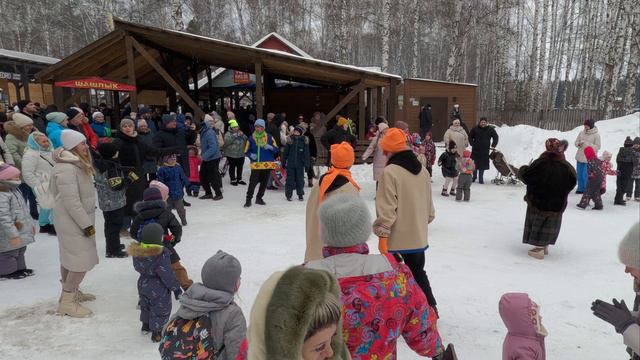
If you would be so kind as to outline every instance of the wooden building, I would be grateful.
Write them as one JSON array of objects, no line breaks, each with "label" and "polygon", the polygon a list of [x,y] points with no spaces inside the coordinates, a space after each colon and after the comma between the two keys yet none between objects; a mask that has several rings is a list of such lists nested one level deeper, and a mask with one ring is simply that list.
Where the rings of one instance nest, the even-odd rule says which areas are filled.
[{"label": "wooden building", "polygon": [[272,90],[269,84],[272,79],[282,79],[333,89],[338,97],[337,104],[322,109],[328,119],[333,117],[350,103],[357,101],[358,134],[363,138],[367,119],[382,114],[387,114],[392,107],[384,106],[383,87],[391,99],[395,98],[396,86],[403,80],[396,75],[310,58],[272,49],[263,49],[177,31],[136,24],[115,19],[113,31],[59,62],[36,74],[40,80],[47,83],[81,77],[95,76],[136,86],[138,92],[131,92],[128,100],[132,108],[137,108],[139,92],[148,90],[165,91],[168,108],[176,108],[178,96],[185,107],[193,110],[196,118],[202,118],[204,114],[200,101],[199,86],[194,86],[190,92],[190,84],[196,84],[204,71],[211,87],[212,68],[221,67],[255,75],[255,97],[257,117],[265,117],[265,99],[272,101],[268,92]]},{"label": "wooden building", "polygon": [[433,80],[411,78],[404,80],[403,84],[399,86],[394,120],[401,120],[408,123],[412,132],[419,132],[419,114],[422,107],[428,104],[432,106],[433,124],[432,132],[434,141],[441,141],[443,136],[451,121],[450,114],[454,104],[459,104],[462,112],[462,119],[470,130],[476,123],[476,97],[477,84],[455,83]]},{"label": "wooden building", "polygon": [[52,92],[52,86],[48,84],[44,85],[36,82],[35,75],[37,72],[59,61],[59,59],[43,56],[3,49],[0,49],[0,110],[19,100],[28,98],[35,102],[39,102],[42,104],[47,104],[53,101]]}]

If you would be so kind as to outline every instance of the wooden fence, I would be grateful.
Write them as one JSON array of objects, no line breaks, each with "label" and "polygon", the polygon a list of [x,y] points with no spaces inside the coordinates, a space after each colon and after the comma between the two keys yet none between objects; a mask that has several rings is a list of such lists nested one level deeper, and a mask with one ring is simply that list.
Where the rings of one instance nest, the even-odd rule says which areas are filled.
[{"label": "wooden fence", "polygon": [[[478,119],[483,116],[487,117],[489,123],[495,124],[500,126],[505,124],[510,126],[517,125],[529,125],[544,129],[550,130],[569,131],[579,126],[583,125],[585,119],[589,119],[600,120],[605,118],[605,111],[599,110],[585,110],[570,109],[566,110],[552,110],[530,111],[508,110],[482,110],[478,111]],[[625,115],[624,110],[618,110],[613,113],[613,118]]]}]

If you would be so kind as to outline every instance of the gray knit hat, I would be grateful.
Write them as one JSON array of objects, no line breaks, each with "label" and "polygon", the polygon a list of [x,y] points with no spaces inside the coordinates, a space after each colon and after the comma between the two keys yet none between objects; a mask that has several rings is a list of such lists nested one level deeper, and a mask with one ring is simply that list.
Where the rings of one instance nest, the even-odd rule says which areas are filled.
[{"label": "gray knit hat", "polygon": [[163,238],[164,232],[163,228],[160,224],[156,223],[150,223],[143,226],[140,237],[140,242],[144,244],[153,245],[163,245]]},{"label": "gray knit hat", "polygon": [[636,269],[640,269],[640,222],[636,222],[630,229],[620,243],[618,253],[620,261],[625,265]]},{"label": "gray knit hat", "polygon": [[130,119],[125,118],[123,119],[122,119],[119,125],[119,127],[121,130],[123,126],[126,125],[134,126],[134,121]]},{"label": "gray knit hat", "polygon": [[223,251],[219,250],[216,254],[208,259],[203,266],[201,272],[202,283],[208,288],[227,292],[233,294],[236,290],[236,284],[241,274],[241,264],[235,257]]},{"label": "gray knit hat", "polygon": [[360,196],[348,193],[343,194],[336,194],[331,196],[323,202],[318,211],[320,222],[320,236],[325,245],[333,247],[343,248],[365,243],[368,239],[371,233],[372,223],[369,211],[364,201]]}]

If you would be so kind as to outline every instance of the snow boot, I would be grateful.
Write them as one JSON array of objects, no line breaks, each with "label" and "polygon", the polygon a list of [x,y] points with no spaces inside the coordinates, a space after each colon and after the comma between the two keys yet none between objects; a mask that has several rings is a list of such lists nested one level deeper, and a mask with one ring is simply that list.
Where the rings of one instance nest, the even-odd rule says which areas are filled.
[{"label": "snow boot", "polygon": [[93,314],[91,310],[80,305],[77,292],[71,292],[63,291],[62,296],[58,305],[57,314],[62,315],[67,315],[72,317],[81,318],[89,317]]},{"label": "snow boot", "polygon": [[308,187],[311,188],[313,187],[313,178],[309,178],[308,181]]},{"label": "snow boot", "polygon": [[453,188],[449,193],[451,196],[455,196],[456,194],[456,192]]},{"label": "snow boot", "polygon": [[141,333],[146,335],[147,334],[151,331],[150,330],[148,323],[143,323],[141,329]]},{"label": "snow boot", "polygon": [[543,247],[536,247],[528,251],[528,255],[539,260],[543,260],[544,258],[545,253],[545,248]]},{"label": "snow boot", "polygon": [[217,195],[212,198],[214,201],[218,201],[223,199],[223,195]]},{"label": "snow boot", "polygon": [[247,185],[247,183],[241,180],[239,180],[238,179],[237,184],[242,185]]},{"label": "snow boot", "polygon": [[255,203],[259,205],[266,205],[266,204],[263,200],[262,198],[257,198],[259,199],[256,199]]},{"label": "snow boot", "polygon": [[85,302],[92,301],[96,300],[96,296],[90,293],[85,293],[78,289],[77,292],[78,301],[81,302]]},{"label": "snow boot", "polygon": [[288,201],[292,201],[292,198],[290,197],[286,197],[287,202]]},{"label": "snow boot", "polygon": [[252,202],[251,199],[247,199],[244,205],[244,208],[248,208],[252,206]]},{"label": "snow boot", "polygon": [[442,196],[446,197],[450,196],[449,195],[446,189],[443,188],[441,194]]},{"label": "snow boot", "polygon": [[458,359],[453,344],[450,343],[445,350],[445,351],[433,358],[431,359],[438,360],[456,360]]},{"label": "snow boot", "polygon": [[192,204],[183,199],[183,205],[186,207],[190,207],[191,205]]},{"label": "snow boot", "polygon": [[161,341],[162,337],[162,332],[160,331],[153,331],[151,335],[151,340],[153,343],[157,343]]},{"label": "snow boot", "polygon": [[7,279],[16,280],[24,278],[28,276],[23,272],[18,270],[12,273],[4,275],[0,275],[0,279]]},{"label": "snow boot", "polygon": [[19,270],[16,272],[20,272],[22,273],[27,277],[35,275],[34,270],[32,269],[26,268],[24,269]]},{"label": "snow boot", "polygon": [[304,201],[304,197],[301,195],[299,196],[298,197],[299,202],[300,201]]},{"label": "snow boot", "polygon": [[213,195],[209,193],[210,194],[206,194],[200,197],[199,198],[199,199],[204,200],[209,199],[213,199]]}]

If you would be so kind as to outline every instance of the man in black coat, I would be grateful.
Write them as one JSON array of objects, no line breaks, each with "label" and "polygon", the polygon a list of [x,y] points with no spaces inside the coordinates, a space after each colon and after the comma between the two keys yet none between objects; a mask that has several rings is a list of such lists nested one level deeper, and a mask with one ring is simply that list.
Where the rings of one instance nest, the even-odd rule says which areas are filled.
[{"label": "man in black coat", "polygon": [[39,131],[46,134],[46,120],[42,116],[35,104],[31,100],[25,99],[27,100],[20,100],[17,104],[19,108],[21,113],[27,116],[33,120],[33,126]]},{"label": "man in black coat", "polygon": [[162,122],[161,129],[153,136],[153,146],[156,148],[169,148],[173,147],[179,149],[178,156],[179,154],[178,160],[188,178],[189,172],[188,150],[187,145],[195,142],[195,132],[192,131],[186,132],[177,128],[177,121],[175,115],[166,114],[162,116]]},{"label": "man in black coat", "polygon": [[472,147],[472,154],[471,156],[474,161],[477,169],[473,171],[473,176],[472,181],[475,182],[479,177],[479,183],[482,184],[484,183],[483,177],[484,171],[489,169],[489,156],[490,148],[494,148],[497,146],[499,139],[498,135],[493,126],[489,126],[486,117],[481,117],[479,124],[470,131],[469,136],[469,142]]},{"label": "man in black coat", "polygon": [[327,161],[327,166],[331,166],[330,160],[331,156],[330,149],[332,144],[339,144],[345,141],[351,144],[351,145],[355,150],[357,143],[357,139],[354,135],[349,132],[349,122],[345,117],[340,117],[336,125],[330,130],[323,134],[320,140],[322,144],[328,152]]},{"label": "man in black coat", "polygon": [[426,106],[423,106],[419,115],[421,135],[421,138],[424,139],[426,134],[430,132],[433,124],[433,120],[431,110],[431,104],[427,104]]}]

